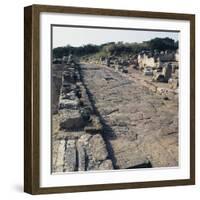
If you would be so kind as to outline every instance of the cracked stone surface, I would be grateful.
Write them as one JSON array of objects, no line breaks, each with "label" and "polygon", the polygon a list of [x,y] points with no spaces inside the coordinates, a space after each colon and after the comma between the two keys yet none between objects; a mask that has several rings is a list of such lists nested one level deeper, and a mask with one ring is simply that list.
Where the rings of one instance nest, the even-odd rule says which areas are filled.
[{"label": "cracked stone surface", "polygon": [[[52,173],[78,171],[97,170],[130,169],[144,167],[167,167],[178,166],[178,95],[172,92],[170,94],[169,99],[165,100],[159,93],[158,87],[146,82],[142,82],[140,77],[136,77],[137,74],[124,74],[113,69],[101,65],[93,64],[81,64],[80,69],[80,80],[77,84],[74,80],[70,80],[70,86],[74,90],[66,91],[67,79],[65,79],[64,86],[55,78],[59,84],[61,93],[56,85],[56,96],[53,107],[54,111],[52,121],[53,125],[52,142]],[[83,120],[80,114],[81,106],[86,106],[90,108],[92,114],[87,123]],[[77,87],[80,89],[81,93],[79,100],[74,92]],[[60,105],[56,106],[56,100],[61,103],[60,110],[56,110]],[[58,77],[62,80],[62,69]],[[71,72],[74,69],[70,68]]]},{"label": "cracked stone surface", "polygon": [[[163,100],[163,97],[152,92],[143,86],[128,75],[125,76],[107,67],[101,67],[100,70],[94,70],[94,64],[82,65],[84,81],[91,94],[95,106],[103,124],[103,136],[108,146],[109,154],[114,162],[114,168],[129,168],[144,163],[148,160],[150,160],[153,167],[159,167],[178,166],[178,99],[174,98],[168,101]],[[112,77],[112,79],[108,79],[107,77]]]},{"label": "cracked stone surface", "polygon": [[74,140],[69,140],[65,143],[65,147],[64,162],[64,171],[75,171],[76,169],[76,141]]}]

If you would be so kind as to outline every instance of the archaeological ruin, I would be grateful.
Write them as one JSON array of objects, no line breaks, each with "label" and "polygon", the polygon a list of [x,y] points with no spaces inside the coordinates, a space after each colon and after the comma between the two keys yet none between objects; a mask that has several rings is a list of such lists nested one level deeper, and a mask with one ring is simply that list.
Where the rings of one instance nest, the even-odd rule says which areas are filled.
[{"label": "archaeological ruin", "polygon": [[[98,59],[92,57],[80,59],[80,63],[73,55],[65,56],[61,59],[55,59],[52,64],[53,70],[53,96],[52,115],[52,173],[98,170],[130,169],[139,168],[164,167],[178,166],[178,59],[177,52],[164,52],[152,54],[142,53],[124,58],[122,57],[110,56]],[[140,71],[146,67],[151,67],[153,71],[153,76],[146,76]]]}]

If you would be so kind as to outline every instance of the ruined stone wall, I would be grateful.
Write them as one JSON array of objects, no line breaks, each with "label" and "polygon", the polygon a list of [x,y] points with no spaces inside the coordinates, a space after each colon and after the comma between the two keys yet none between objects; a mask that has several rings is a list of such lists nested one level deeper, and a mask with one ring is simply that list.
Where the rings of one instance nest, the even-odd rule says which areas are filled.
[{"label": "ruined stone wall", "polygon": [[174,52],[170,53],[167,53],[159,54],[157,63],[156,60],[154,57],[155,56],[150,56],[150,57],[146,54],[138,55],[138,63],[140,68],[150,67],[155,68],[162,66],[163,66],[163,64],[167,62],[178,61],[178,54],[174,54],[176,53]]},{"label": "ruined stone wall", "polygon": [[175,54],[173,51],[172,53],[168,53],[160,54],[159,57],[161,62],[165,62],[174,61],[175,59]]},{"label": "ruined stone wall", "polygon": [[157,64],[158,66],[157,61],[156,63],[154,57],[149,57],[145,54],[143,55],[141,56],[140,54],[138,57],[138,63],[140,68],[150,67],[154,68],[158,67]]},{"label": "ruined stone wall", "polygon": [[62,74],[62,85],[60,91],[57,120],[58,124],[57,131],[52,133],[52,173],[65,172],[81,171],[94,170],[102,170],[113,169],[113,165],[109,157],[105,142],[102,136],[101,131],[102,127],[98,117],[96,116],[91,104],[88,94],[83,82],[81,69],[79,65],[73,63],[69,65],[66,65]]}]

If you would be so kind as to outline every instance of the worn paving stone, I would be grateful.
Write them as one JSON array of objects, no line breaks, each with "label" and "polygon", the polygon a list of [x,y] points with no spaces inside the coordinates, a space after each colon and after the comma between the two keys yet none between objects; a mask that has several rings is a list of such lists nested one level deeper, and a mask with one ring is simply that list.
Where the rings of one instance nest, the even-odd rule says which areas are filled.
[{"label": "worn paving stone", "polygon": [[54,152],[53,161],[54,165],[53,172],[63,172],[64,161],[65,147],[65,140],[58,140],[53,143],[55,144],[53,144],[55,149],[53,150]]},{"label": "worn paving stone", "polygon": [[80,139],[77,143],[78,160],[78,171],[85,171],[86,169],[86,155],[85,148],[82,141]]},{"label": "worn paving stone", "polygon": [[84,146],[88,146],[89,145],[89,141],[92,136],[91,134],[86,133],[82,135],[78,141],[80,143]]},{"label": "worn paving stone", "polygon": [[89,141],[89,147],[92,157],[93,160],[96,161],[101,161],[106,159],[108,155],[105,143],[101,135],[99,134],[97,134],[93,136]]},{"label": "worn paving stone", "polygon": [[113,165],[111,160],[108,159],[104,161],[100,164],[99,169],[100,170],[113,170]]},{"label": "worn paving stone", "polygon": [[[155,88],[148,89],[137,80],[128,75],[125,76],[107,67],[103,67],[99,70],[90,70],[90,67],[94,67],[94,64],[88,64],[84,66],[88,70],[83,70],[83,75],[85,83],[87,87],[93,95],[92,97],[99,114],[104,121],[103,130],[104,138],[108,147],[109,155],[114,162],[114,167],[122,169],[139,165],[146,161],[150,156],[153,167],[159,167],[178,166],[178,139],[169,145],[167,145],[172,133],[174,138],[178,138],[178,122],[177,118],[178,114],[178,99],[175,95],[167,101],[163,100],[163,96],[158,95],[150,90]],[[112,77],[112,80],[106,80],[106,77]],[[112,109],[117,111],[112,113]]]},{"label": "worn paving stone", "polygon": [[68,140],[66,143],[65,149],[64,153],[65,151],[64,158],[64,171],[71,172],[71,171],[75,171],[76,169],[77,164],[76,155],[76,146],[75,142],[77,141],[74,140]]}]

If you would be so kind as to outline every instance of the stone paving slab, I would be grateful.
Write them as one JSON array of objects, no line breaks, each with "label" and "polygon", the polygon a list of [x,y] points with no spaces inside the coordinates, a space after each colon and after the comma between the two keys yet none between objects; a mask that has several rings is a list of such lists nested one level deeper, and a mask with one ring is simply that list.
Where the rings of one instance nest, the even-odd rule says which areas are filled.
[{"label": "stone paving slab", "polygon": [[[104,122],[104,138],[109,148],[109,152],[114,162],[114,167],[122,169],[125,168],[129,168],[145,163],[150,159],[152,167],[161,167],[178,166],[178,101],[177,97],[168,100],[164,100],[163,96],[153,92],[146,87],[137,79],[135,79],[128,74],[125,75],[110,68],[93,64],[86,64],[82,66],[88,69],[83,71],[85,83],[87,87],[93,95],[93,99],[95,99],[95,105],[100,115]],[[99,66],[100,70],[89,70],[95,66]],[[168,145],[171,140],[173,134],[173,142]],[[106,78],[112,76],[112,79]],[[115,112],[111,113],[113,109]]]}]

